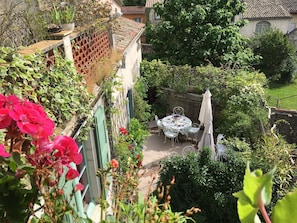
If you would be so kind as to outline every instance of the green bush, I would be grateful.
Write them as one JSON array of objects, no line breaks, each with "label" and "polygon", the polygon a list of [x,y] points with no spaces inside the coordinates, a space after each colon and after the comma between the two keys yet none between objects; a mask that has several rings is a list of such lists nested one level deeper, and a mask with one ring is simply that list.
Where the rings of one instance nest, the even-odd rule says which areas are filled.
[{"label": "green bush", "polygon": [[133,94],[134,98],[134,117],[144,124],[147,124],[148,120],[150,120],[151,117],[152,119],[151,110],[151,104],[150,106],[147,100],[147,95],[148,87],[144,79],[142,78],[140,78],[135,85]]},{"label": "green bush", "polygon": [[182,211],[194,206],[201,209],[201,213],[196,214],[192,217],[199,223],[206,222],[210,223],[213,222],[233,222],[231,223],[239,222],[236,206],[236,200],[231,194],[242,187],[242,182],[246,165],[244,161],[231,152],[228,157],[228,160],[224,163],[211,160],[209,150],[203,150],[200,156],[196,156],[193,154],[186,156],[180,156],[174,157],[168,160],[164,161],[162,170],[160,172],[160,180],[164,185],[168,185],[173,175],[175,178],[175,184],[170,188],[171,200],[171,206],[173,211]]},{"label": "green bush", "polygon": [[268,122],[268,112],[267,108],[265,108],[263,103],[264,99],[264,95],[263,88],[259,85],[251,85],[243,88],[239,91],[237,95],[232,95],[227,102],[226,106],[222,112],[222,121],[220,127],[220,131],[227,136],[234,137],[245,138],[248,142],[252,144],[256,142],[263,134],[267,128]]},{"label": "green bush", "polygon": [[255,55],[261,56],[260,62],[253,66],[263,72],[269,80],[274,81],[280,81],[283,83],[291,82],[295,79],[296,73],[296,55],[295,57],[296,48],[284,34],[280,30],[276,29],[270,29],[265,32],[257,35],[251,39],[251,47]]},{"label": "green bush", "polygon": [[128,129],[126,129],[122,127],[119,129],[120,133],[120,135],[116,143],[114,144],[116,157],[119,162],[121,167],[121,171],[124,173],[130,169],[131,165],[139,167],[141,166],[143,158],[142,147],[144,140],[148,137],[149,133],[139,121],[133,117],[130,121]]}]

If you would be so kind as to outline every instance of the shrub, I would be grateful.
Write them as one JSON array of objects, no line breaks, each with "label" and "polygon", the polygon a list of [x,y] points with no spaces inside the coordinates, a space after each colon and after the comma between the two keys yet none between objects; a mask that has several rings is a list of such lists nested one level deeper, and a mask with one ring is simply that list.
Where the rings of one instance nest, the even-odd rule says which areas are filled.
[{"label": "shrub", "polygon": [[135,85],[135,89],[133,93],[134,99],[134,117],[138,119],[141,123],[146,124],[151,117],[150,110],[151,112],[151,106],[148,104],[147,99],[147,95],[148,87],[144,79],[142,78],[140,78]]},{"label": "shrub", "polygon": [[267,115],[268,111],[263,105],[264,97],[264,93],[262,88],[258,85],[250,85],[252,86],[247,86],[241,89],[238,94],[231,96],[222,112],[222,121],[220,127],[220,131],[227,136],[243,138],[247,139],[249,143],[255,143],[261,136],[265,132],[265,128],[268,123],[268,117]]},{"label": "shrub", "polygon": [[276,29],[271,29],[261,34],[257,35],[251,39],[251,46],[255,55],[259,55],[262,58],[258,64],[254,65],[255,68],[261,70],[266,76],[269,80],[274,81],[280,81],[284,83],[293,81],[296,75],[296,63],[293,62],[296,61],[295,51],[296,53],[296,48],[289,40],[280,30]]},{"label": "shrub", "polygon": [[133,166],[137,166],[138,167],[142,165],[143,154],[142,151],[142,144],[149,134],[149,133],[137,119],[134,118],[130,120],[130,121],[128,129],[122,127],[119,129],[120,133],[119,139],[117,141],[114,146],[115,146],[115,153],[122,169],[120,171],[125,172],[129,170],[131,165]]},{"label": "shrub", "polygon": [[216,222],[239,222],[238,216],[236,212],[236,200],[232,197],[232,193],[236,191],[242,187],[241,181],[242,183],[245,167],[245,162],[233,153],[230,153],[227,161],[223,163],[211,160],[209,150],[203,150],[200,156],[196,156],[193,154],[186,156],[178,156],[164,162],[163,167],[160,173],[160,180],[164,185],[168,185],[173,175],[175,178],[175,184],[171,187],[170,192],[172,198],[171,205],[173,211],[183,211],[190,207],[194,206],[201,209],[201,213],[193,215],[193,218],[198,222],[209,222],[207,223]]}]

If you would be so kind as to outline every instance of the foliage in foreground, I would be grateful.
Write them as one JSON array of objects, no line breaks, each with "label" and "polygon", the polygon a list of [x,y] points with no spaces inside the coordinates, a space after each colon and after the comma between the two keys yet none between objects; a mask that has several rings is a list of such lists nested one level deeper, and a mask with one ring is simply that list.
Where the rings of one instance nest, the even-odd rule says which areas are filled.
[{"label": "foliage in foreground", "polygon": [[[0,93],[0,132],[6,137],[0,138],[0,222],[11,223],[17,222],[22,223],[26,223],[31,218],[31,222],[48,223],[62,223],[69,217],[80,222],[86,222],[78,214],[72,202],[74,194],[83,189],[83,185],[73,180],[80,175],[72,165],[79,165],[82,161],[82,155],[79,153],[77,144],[71,137],[65,136],[54,135],[54,130],[55,124],[47,115],[42,106],[28,101],[19,99],[15,95],[5,96]],[[68,186],[72,191],[66,190]]]},{"label": "foliage in foreground", "polygon": [[38,53],[30,55],[21,55],[16,51],[11,48],[0,48],[0,62],[3,66],[0,66],[0,79],[1,91],[7,94],[14,94],[20,97],[24,96],[28,99],[36,103],[40,103],[46,110],[51,119],[60,125],[71,120],[71,119],[75,114],[79,120],[88,117],[90,109],[90,101],[92,97],[87,91],[83,77],[77,73],[72,62],[63,58],[56,50],[54,63],[47,68],[47,61],[42,55]]},{"label": "foliage in foreground", "polygon": [[238,191],[242,186],[241,181],[242,183],[245,166],[245,162],[239,158],[231,154],[230,155],[225,163],[215,161],[210,159],[210,154],[209,150],[203,150],[201,155],[197,156],[193,154],[186,156],[179,156],[173,157],[163,163],[160,173],[160,180],[165,187],[170,181],[173,175],[175,178],[175,184],[171,187],[170,192],[172,200],[171,205],[173,211],[182,211],[193,206],[201,208],[201,213],[193,215],[193,219],[200,223],[206,222],[210,223],[227,222],[239,222],[238,216],[236,210],[236,201],[232,194],[234,191]]},{"label": "foliage in foreground", "polygon": [[[103,192],[101,197],[104,198],[105,191],[109,191],[112,197],[112,201],[109,204],[105,199],[101,199],[100,203],[101,207],[101,223],[139,222],[152,222],[159,223],[163,222],[172,223],[186,223],[194,220],[189,217],[194,213],[200,212],[198,208],[192,208],[186,211],[186,213],[172,211],[170,204],[171,200],[171,196],[169,194],[170,186],[175,183],[173,179],[165,194],[164,190],[164,186],[160,185],[159,189],[158,197],[156,196],[150,195],[150,188],[147,194],[143,196],[141,193],[137,192],[137,189],[139,177],[139,168],[133,165],[131,165],[127,172],[122,172],[123,168],[119,168],[119,163],[114,158],[107,166],[105,169],[98,169],[97,176],[101,178],[102,184],[101,192]],[[112,209],[112,215],[106,216],[108,209]],[[155,179],[154,177],[148,186],[151,188]],[[160,198],[164,198],[165,202],[161,205]]]},{"label": "foliage in foreground", "polygon": [[257,223],[261,222],[258,212],[260,211],[261,214],[266,223],[284,223],[282,222],[291,223],[295,223],[297,218],[297,213],[295,209],[295,205],[297,202],[297,189],[293,192],[289,193],[282,199],[277,202],[272,211],[271,220],[265,208],[271,201],[272,195],[273,175],[275,171],[275,168],[269,172],[264,175],[260,169],[254,170],[252,173],[248,164],[245,172],[243,190],[233,194],[238,200],[237,204],[238,206],[238,212],[241,223],[250,223],[252,222]]}]

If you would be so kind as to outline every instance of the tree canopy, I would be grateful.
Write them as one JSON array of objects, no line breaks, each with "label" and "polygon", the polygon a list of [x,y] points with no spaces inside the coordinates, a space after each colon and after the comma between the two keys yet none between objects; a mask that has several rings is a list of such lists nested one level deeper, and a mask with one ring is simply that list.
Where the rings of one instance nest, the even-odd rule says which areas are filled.
[{"label": "tree canopy", "polygon": [[245,39],[239,33],[239,29],[244,25],[243,21],[234,22],[235,16],[244,12],[245,4],[240,0],[165,0],[163,4],[159,3],[155,4],[154,9],[157,14],[161,16],[161,20],[159,24],[155,26],[148,26],[147,36],[158,58],[169,61],[173,64],[178,65],[188,64],[194,66],[208,64],[209,62],[215,65],[225,64],[229,62],[241,64],[253,58],[251,51],[247,46]]}]

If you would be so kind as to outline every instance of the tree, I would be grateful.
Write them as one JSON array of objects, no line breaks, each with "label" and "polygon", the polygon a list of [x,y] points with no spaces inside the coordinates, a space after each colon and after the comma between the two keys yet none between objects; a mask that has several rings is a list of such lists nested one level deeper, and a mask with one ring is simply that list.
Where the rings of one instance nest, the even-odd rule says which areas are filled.
[{"label": "tree", "polygon": [[158,3],[154,7],[156,13],[161,16],[161,22],[156,26],[148,26],[147,36],[158,58],[168,61],[176,65],[181,65],[188,64],[194,66],[207,64],[210,62],[216,66],[230,62],[240,64],[245,63],[253,58],[251,50],[247,48],[246,42],[239,32],[240,27],[244,25],[243,21],[234,22],[234,16],[244,12],[245,4],[240,0],[212,0],[208,1],[202,0],[165,0],[163,4]]},{"label": "tree", "polygon": [[296,68],[297,59],[295,55],[296,49],[295,47],[289,40],[280,30],[276,29],[270,29],[265,32],[257,35],[251,40],[251,46],[255,55],[261,56],[261,59],[254,67],[264,73],[265,73],[266,77],[272,81],[279,81],[283,83],[287,82],[291,82],[295,79],[297,66]]}]

